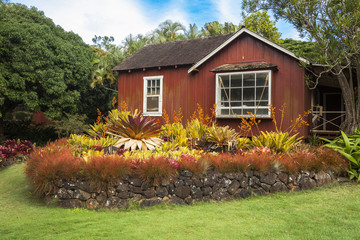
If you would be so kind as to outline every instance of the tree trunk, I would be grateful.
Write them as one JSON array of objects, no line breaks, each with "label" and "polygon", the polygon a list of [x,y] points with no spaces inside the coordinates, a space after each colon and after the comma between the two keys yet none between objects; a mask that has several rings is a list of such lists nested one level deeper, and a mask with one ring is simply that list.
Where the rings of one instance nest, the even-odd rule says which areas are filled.
[{"label": "tree trunk", "polygon": [[350,134],[352,133],[354,129],[358,128],[359,130],[360,126],[360,120],[358,114],[356,114],[357,104],[357,100],[356,102],[357,95],[355,95],[354,90],[354,89],[350,87],[348,80],[342,71],[341,71],[339,66],[336,66],[335,69],[339,74],[337,76],[343,96],[345,108],[345,121],[341,124],[340,129],[346,133],[346,134]]},{"label": "tree trunk", "polygon": [[4,131],[4,118],[2,117],[0,117],[0,143],[1,143],[5,140]]}]

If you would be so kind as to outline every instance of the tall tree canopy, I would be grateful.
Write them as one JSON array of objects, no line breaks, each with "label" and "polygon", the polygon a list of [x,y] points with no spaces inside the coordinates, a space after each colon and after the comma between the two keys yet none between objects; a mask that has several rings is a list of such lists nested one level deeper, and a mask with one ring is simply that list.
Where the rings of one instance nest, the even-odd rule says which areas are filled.
[{"label": "tall tree canopy", "polygon": [[359,89],[360,83],[360,1],[356,0],[243,0],[243,7],[247,12],[251,12],[259,10],[271,10],[274,14],[276,18],[284,19],[290,23],[303,35],[314,41],[321,54],[316,58],[317,62],[327,65],[328,67],[326,71],[330,71],[336,75],[343,94],[346,116],[345,120],[341,127],[346,132],[350,132],[356,128],[360,128],[360,93]]},{"label": "tall tree canopy", "polygon": [[12,111],[19,106],[30,111],[43,111],[48,118],[59,118],[65,113],[87,113],[92,109],[96,115],[96,106],[88,107],[94,102],[94,92],[91,92],[90,85],[91,81],[90,76],[94,52],[76,33],[64,31],[61,27],[54,24],[52,20],[44,16],[44,13],[34,8],[28,8],[24,5],[0,2],[0,137],[2,133],[2,123],[4,114]]},{"label": "tall tree canopy", "polygon": [[281,33],[280,33],[275,25],[275,21],[270,20],[270,16],[267,13],[267,11],[260,11],[253,13],[248,16],[242,16],[244,17],[243,21],[243,25],[247,28],[276,43],[280,44],[284,41],[280,39],[281,35]]}]

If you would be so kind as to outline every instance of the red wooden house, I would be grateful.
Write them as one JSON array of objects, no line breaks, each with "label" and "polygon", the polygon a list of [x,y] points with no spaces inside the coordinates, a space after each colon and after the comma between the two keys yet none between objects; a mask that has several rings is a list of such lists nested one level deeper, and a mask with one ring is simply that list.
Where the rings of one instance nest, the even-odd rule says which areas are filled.
[{"label": "red wooden house", "polygon": [[[210,109],[216,104],[216,115],[218,123],[236,128],[240,121],[239,116],[248,116],[249,112],[256,114],[257,118],[261,118],[260,130],[274,130],[269,104],[279,108],[285,103],[286,109],[282,129],[284,130],[291,125],[291,121],[312,107],[312,94],[305,83],[306,70],[300,66],[300,62],[309,62],[305,59],[298,57],[292,52],[245,28],[234,33],[205,38],[148,45],[112,69],[119,72],[118,87],[118,102],[126,101],[130,109],[139,109],[143,111],[143,115],[161,117],[164,108],[169,115],[181,107],[184,119],[188,119],[196,109],[198,102],[206,113],[210,114]],[[299,133],[305,136],[309,133],[309,128],[305,127]],[[277,116],[278,121],[281,116]]]}]

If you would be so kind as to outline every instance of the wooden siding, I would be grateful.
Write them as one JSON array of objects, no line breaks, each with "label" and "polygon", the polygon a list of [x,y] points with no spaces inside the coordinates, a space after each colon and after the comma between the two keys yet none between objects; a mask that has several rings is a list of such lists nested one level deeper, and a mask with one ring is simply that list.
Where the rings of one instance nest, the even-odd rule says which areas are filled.
[{"label": "wooden siding", "polygon": [[[205,113],[210,114],[210,109],[215,103],[215,73],[210,70],[227,63],[242,63],[262,61],[271,63],[278,66],[278,71],[272,71],[272,84],[271,88],[272,104],[278,109],[285,103],[287,107],[282,129],[285,130],[291,125],[291,120],[295,120],[298,116],[310,108],[310,96],[305,83],[304,75],[305,71],[299,66],[299,62],[295,59],[248,35],[244,34],[235,40],[207,61],[198,67],[198,71],[188,74],[187,71],[191,66],[181,66],[156,69],[139,70],[128,72],[121,72],[119,75],[119,102],[126,101],[130,109],[143,109],[143,77],[163,75],[163,107],[172,119],[172,113],[181,107],[183,115],[184,122],[191,116],[196,109],[197,102],[203,107]],[[229,125],[232,127],[237,128],[240,119],[232,118],[234,119],[217,119],[221,125]],[[260,130],[273,130],[273,124],[271,119],[262,119]],[[306,136],[308,132],[307,127],[300,130],[300,134]],[[279,123],[281,116],[277,114],[276,118]]]}]

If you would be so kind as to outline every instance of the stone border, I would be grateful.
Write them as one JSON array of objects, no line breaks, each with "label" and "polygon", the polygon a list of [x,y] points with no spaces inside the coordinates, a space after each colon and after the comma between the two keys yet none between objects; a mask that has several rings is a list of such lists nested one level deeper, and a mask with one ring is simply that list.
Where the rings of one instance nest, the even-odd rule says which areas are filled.
[{"label": "stone border", "polygon": [[116,184],[107,186],[107,191],[99,191],[91,186],[90,182],[78,180],[70,182],[60,181],[57,184],[57,194],[51,195],[49,200],[58,199],[57,203],[59,207],[70,208],[80,208],[95,209],[99,208],[114,209],[121,209],[129,207],[129,201],[133,201],[143,207],[151,206],[163,203],[170,204],[189,204],[193,202],[206,201],[215,201],[247,198],[251,196],[266,195],[277,192],[286,192],[310,189],[321,186],[327,183],[345,181],[345,178],[339,178],[331,171],[321,171],[317,173],[310,171],[304,171],[294,174],[289,174],[282,172],[271,172],[265,173],[249,170],[244,173],[239,172],[225,173],[223,174],[213,170],[209,170],[206,174],[195,175],[187,169],[180,172],[177,178],[172,181],[164,180],[159,184],[147,183],[142,182],[141,179],[127,176],[117,182]]}]

